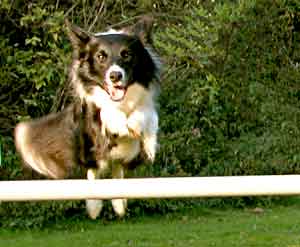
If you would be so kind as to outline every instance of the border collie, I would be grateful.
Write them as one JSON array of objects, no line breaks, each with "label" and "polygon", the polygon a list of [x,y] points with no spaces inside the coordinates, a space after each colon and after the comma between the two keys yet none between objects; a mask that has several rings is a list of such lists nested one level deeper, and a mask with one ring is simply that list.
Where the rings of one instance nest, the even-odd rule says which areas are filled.
[{"label": "border collie", "polygon": [[[158,117],[156,109],[156,97],[159,91],[160,62],[151,45],[151,32],[153,21],[151,17],[144,17],[134,25],[118,30],[111,30],[101,33],[91,34],[66,21],[67,32],[73,48],[73,59],[69,74],[69,81],[73,97],[72,103],[62,111],[34,120],[17,124],[15,131],[15,140],[16,146],[25,164],[46,177],[61,179],[71,176],[78,167],[83,167],[88,179],[92,180],[110,175],[114,178],[124,178],[127,169],[131,168],[139,157],[146,157],[153,163],[157,147]],[[102,207],[102,200],[86,200],[88,215],[94,219],[100,214]],[[114,199],[112,202],[113,208],[117,215],[124,216],[127,204],[127,199]]]}]

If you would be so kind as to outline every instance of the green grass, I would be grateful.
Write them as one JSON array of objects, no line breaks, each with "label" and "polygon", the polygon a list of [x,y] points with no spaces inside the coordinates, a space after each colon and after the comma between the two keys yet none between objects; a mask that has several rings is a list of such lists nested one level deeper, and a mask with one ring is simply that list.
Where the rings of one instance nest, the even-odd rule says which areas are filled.
[{"label": "green grass", "polygon": [[72,221],[62,221],[50,227],[42,229],[22,230],[0,229],[0,246],[13,247],[41,246],[46,247],[54,246],[87,247],[89,246],[112,247],[132,246],[137,247],[174,247],[193,247],[220,246],[224,247],[245,246],[300,247],[300,206],[299,202],[288,206],[277,206],[263,209],[263,212],[256,212],[251,209],[227,209],[223,210],[217,209],[198,209],[183,213],[174,213],[163,216],[145,217],[138,217],[130,219],[104,222],[100,219],[96,221],[85,220],[76,222]]}]

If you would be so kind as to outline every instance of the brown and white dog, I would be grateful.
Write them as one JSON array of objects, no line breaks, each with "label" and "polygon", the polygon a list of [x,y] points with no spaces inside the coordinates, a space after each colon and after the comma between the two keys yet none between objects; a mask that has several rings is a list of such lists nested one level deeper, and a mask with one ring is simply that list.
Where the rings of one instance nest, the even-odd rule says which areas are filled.
[{"label": "brown and white dog", "polygon": [[[66,108],[59,113],[51,114],[42,118],[18,124],[15,130],[15,140],[16,146],[25,164],[47,177],[59,179],[70,176],[79,167],[84,167],[87,174],[87,179],[95,179],[110,175],[114,178],[124,178],[126,171],[142,153],[153,163],[157,147],[158,115],[156,109],[156,99],[159,89],[160,61],[151,46],[151,40],[152,18],[144,17],[133,26],[101,33],[91,34],[66,21],[68,33],[73,49],[73,59],[69,74],[69,82],[72,88],[73,102]],[[102,208],[102,200],[87,200],[87,209],[91,218],[97,218]],[[121,217],[125,214],[127,203],[126,199],[113,199],[112,204],[115,212]]]}]

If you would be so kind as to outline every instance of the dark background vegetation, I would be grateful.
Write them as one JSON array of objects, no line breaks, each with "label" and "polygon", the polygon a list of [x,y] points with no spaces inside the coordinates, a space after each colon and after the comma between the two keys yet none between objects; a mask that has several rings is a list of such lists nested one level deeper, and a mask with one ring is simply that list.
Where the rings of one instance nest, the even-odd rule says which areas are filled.
[{"label": "dark background vegetation", "polygon": [[[126,0],[81,1],[37,1],[1,0],[0,5],[0,120],[0,180],[17,179],[24,179],[18,156],[15,153],[12,136],[14,126],[19,121],[40,116],[58,110],[70,60],[70,46],[66,37],[63,21],[66,17],[71,21],[92,32],[100,31],[109,26],[120,26],[134,23],[141,14],[150,13],[154,15],[156,22],[153,36],[155,45],[164,62],[164,69],[159,111],[160,115],[160,148],[154,165],[142,167],[131,176],[209,176],[232,175],[293,174],[300,173],[300,147],[299,143],[300,127],[300,2],[296,0],[274,0],[216,1],[194,0],[189,1],[151,0],[130,1]],[[0,224],[6,225],[39,226],[58,218],[71,217],[84,217],[84,204],[80,202],[48,202],[46,203],[1,203],[0,208]],[[148,200],[131,202],[129,215],[162,212],[203,204],[218,206],[225,204],[240,206],[256,203],[258,199],[244,198],[221,200]],[[112,210],[108,206],[104,218],[113,218]],[[258,203],[265,203],[270,200],[263,198]]]}]

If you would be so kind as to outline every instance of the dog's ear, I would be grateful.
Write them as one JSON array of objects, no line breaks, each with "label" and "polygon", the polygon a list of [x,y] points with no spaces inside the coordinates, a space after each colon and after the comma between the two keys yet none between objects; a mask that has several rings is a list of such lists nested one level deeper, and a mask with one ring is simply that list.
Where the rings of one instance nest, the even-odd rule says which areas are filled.
[{"label": "dog's ear", "polygon": [[65,23],[67,30],[67,34],[74,48],[81,48],[85,46],[89,41],[90,40],[90,36],[88,33],[77,26],[71,23],[66,19],[65,18]]},{"label": "dog's ear", "polygon": [[123,29],[126,33],[138,36],[140,40],[141,40],[143,44],[152,43],[151,35],[154,21],[154,19],[153,17],[149,15],[144,15],[146,16],[141,17],[141,19],[135,24],[131,26],[127,27]]}]

